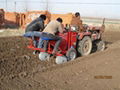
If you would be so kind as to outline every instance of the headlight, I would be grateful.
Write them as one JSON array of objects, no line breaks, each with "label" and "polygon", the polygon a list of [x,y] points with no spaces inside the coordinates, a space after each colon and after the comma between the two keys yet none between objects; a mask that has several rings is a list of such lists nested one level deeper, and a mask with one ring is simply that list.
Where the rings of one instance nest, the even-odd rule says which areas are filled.
[{"label": "headlight", "polygon": [[72,28],[71,26],[72,31],[76,31],[76,28],[72,26]]}]

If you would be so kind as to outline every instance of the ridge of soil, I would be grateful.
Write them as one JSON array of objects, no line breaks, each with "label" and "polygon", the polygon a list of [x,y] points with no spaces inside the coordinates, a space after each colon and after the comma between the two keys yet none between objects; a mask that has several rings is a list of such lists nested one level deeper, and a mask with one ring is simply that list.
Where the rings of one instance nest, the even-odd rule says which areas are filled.
[{"label": "ridge of soil", "polygon": [[[58,65],[54,63],[54,59],[50,58],[52,60],[43,62],[38,59],[38,55],[33,55],[32,53],[33,51],[28,49],[27,47],[28,43],[28,39],[21,36],[7,37],[1,37],[0,40],[0,90],[120,90],[120,80],[119,82],[120,76],[120,71],[119,73],[120,67],[119,68],[120,58],[120,54],[119,56],[120,50],[120,32],[105,32],[103,35],[103,39],[105,40],[106,44],[106,50],[102,52],[96,52],[84,57],[78,57],[76,60],[68,62],[64,64]],[[111,79],[103,78],[96,79],[95,76],[103,76],[105,77],[109,76],[113,77]]]}]

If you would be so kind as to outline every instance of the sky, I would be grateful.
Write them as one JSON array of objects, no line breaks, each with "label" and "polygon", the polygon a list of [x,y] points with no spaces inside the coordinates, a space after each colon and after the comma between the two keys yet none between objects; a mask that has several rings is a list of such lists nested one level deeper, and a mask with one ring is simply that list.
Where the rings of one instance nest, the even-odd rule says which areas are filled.
[{"label": "sky", "polygon": [[57,13],[61,14],[68,13],[73,12],[71,13],[80,12],[81,16],[96,17],[105,18],[109,18],[120,19],[120,11],[119,13],[120,7],[120,0],[0,0],[0,8],[4,8],[7,11],[15,12],[13,11],[19,12],[23,12],[31,10],[48,10],[53,13]]}]

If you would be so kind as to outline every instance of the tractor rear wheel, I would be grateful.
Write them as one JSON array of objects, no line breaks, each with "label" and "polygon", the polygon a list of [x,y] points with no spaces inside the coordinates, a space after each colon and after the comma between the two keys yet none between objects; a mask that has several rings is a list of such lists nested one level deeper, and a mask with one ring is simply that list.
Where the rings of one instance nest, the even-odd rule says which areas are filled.
[{"label": "tractor rear wheel", "polygon": [[104,51],[105,47],[105,42],[101,40],[99,41],[98,41],[96,45],[97,47],[97,51]]},{"label": "tractor rear wheel", "polygon": [[73,60],[77,57],[77,53],[75,49],[74,48],[70,48],[67,52],[66,54],[68,61]]},{"label": "tractor rear wheel", "polygon": [[91,53],[92,47],[92,41],[90,37],[89,36],[85,36],[82,40],[78,42],[77,50],[79,55],[84,56],[89,55]]}]

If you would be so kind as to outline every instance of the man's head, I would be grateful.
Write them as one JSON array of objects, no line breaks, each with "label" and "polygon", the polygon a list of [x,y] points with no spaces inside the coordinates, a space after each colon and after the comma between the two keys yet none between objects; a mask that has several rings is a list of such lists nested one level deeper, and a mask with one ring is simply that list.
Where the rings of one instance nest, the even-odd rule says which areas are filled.
[{"label": "man's head", "polygon": [[62,17],[61,19],[60,17],[56,19],[58,22],[62,23],[63,22]]},{"label": "man's head", "polygon": [[75,14],[76,17],[79,17],[80,15],[79,11],[78,13],[77,11]]},{"label": "man's head", "polygon": [[44,20],[46,20],[46,15],[42,14],[40,16],[38,16]]}]

